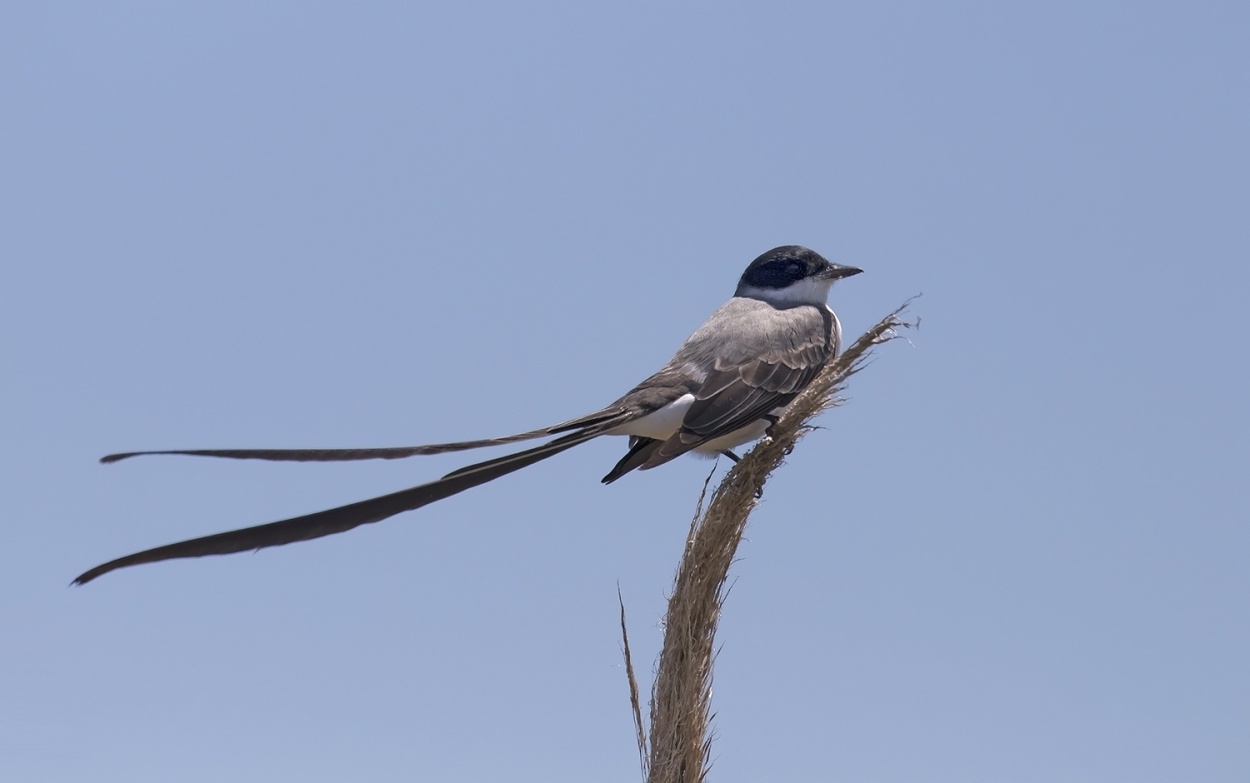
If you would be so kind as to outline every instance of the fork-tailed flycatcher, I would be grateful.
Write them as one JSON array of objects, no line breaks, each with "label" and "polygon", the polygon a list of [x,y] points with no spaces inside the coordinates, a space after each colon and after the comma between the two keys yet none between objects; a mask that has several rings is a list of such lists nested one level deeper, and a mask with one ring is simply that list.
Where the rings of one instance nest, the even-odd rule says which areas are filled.
[{"label": "fork-tailed flycatcher", "polygon": [[157,561],[234,553],[308,540],[345,531],[421,507],[495,479],[602,435],[629,435],[628,452],[601,481],[609,484],[634,469],[649,470],[689,451],[737,458],[730,449],[763,436],[780,413],[841,350],[841,326],[826,301],[833,282],[862,272],[858,268],[831,263],[810,249],[787,245],[766,252],[751,263],[740,278],[735,294],[689,337],[665,366],[607,407],[593,413],[541,429],[493,439],[397,448],[306,450],[183,450],[120,453],[102,458],[106,463],[146,454],[171,454],[288,461],[335,461],[400,458],[493,446],[549,436],[559,436],[543,445],[462,468],[432,482],[373,499],[276,522],[202,537],[135,553],[91,568],[73,581],[82,585],[112,570]]}]

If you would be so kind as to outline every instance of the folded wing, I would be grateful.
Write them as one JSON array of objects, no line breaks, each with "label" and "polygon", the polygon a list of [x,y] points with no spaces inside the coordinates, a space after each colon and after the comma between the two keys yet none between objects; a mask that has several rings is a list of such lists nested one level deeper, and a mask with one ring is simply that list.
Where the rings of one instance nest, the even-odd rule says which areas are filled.
[{"label": "folded wing", "polygon": [[678,431],[654,448],[640,469],[654,468],[704,444],[719,439],[751,425],[794,399],[840,350],[840,324],[828,308],[804,307],[765,313],[761,318],[770,319],[769,327],[754,330],[766,344],[740,346],[737,354],[716,357],[714,368],[699,387]]}]

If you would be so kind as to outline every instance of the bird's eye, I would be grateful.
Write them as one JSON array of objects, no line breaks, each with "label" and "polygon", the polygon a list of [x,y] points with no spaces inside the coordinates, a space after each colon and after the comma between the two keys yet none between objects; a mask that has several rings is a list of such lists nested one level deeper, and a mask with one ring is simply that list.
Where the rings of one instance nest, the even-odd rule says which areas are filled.
[{"label": "bird's eye", "polygon": [[799,276],[800,270],[799,266],[796,264],[789,264],[786,269],[787,275],[795,277]]}]

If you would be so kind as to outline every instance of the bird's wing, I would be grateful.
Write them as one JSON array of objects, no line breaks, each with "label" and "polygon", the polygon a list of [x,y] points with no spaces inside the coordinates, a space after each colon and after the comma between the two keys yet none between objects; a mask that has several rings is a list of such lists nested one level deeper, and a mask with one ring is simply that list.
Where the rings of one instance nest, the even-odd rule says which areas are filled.
[{"label": "bird's wing", "polygon": [[111,454],[100,458],[101,463],[111,463],[138,456],[157,455],[175,455],[279,461],[310,461],[314,462],[366,460],[371,459],[398,459],[421,455],[432,455],[502,445],[554,435],[596,425],[619,416],[622,410],[610,407],[594,413],[544,428],[497,438],[403,447],[324,449],[212,449],[140,451]]},{"label": "bird's wing", "polygon": [[403,512],[416,509],[467,490],[543,460],[600,435],[619,423],[615,420],[608,420],[569,434],[537,447],[463,468],[432,482],[384,496],[277,522],[207,536],[150,549],[113,560],[86,571],[74,580],[74,584],[84,584],[106,573],[120,568],[166,560],[228,554],[309,540],[347,531],[359,526],[380,521]]},{"label": "bird's wing", "polygon": [[[712,370],[699,387],[678,431],[653,451],[640,469],[654,468],[706,443],[744,428],[794,399],[836,354],[840,346],[840,328],[831,311],[806,308],[804,313],[788,313],[784,316],[799,324],[807,320],[806,327],[769,335],[770,343],[742,351],[752,355],[717,357]],[[821,323],[811,321],[817,316]]]}]

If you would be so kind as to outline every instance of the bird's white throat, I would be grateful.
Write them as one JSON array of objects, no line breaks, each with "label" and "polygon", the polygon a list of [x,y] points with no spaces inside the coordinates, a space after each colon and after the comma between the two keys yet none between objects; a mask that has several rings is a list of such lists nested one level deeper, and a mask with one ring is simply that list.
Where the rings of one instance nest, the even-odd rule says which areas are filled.
[{"label": "bird's white throat", "polygon": [[746,285],[740,286],[735,295],[758,299],[772,304],[787,305],[805,304],[821,306],[827,302],[830,289],[836,280],[830,279],[804,278],[784,288],[778,289],[767,289]]}]

